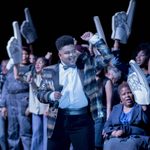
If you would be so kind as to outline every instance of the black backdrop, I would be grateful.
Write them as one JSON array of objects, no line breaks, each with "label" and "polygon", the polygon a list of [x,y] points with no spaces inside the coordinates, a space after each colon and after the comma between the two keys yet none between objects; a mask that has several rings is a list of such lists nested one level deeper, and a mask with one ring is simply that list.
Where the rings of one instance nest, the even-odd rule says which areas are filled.
[{"label": "black backdrop", "polygon": [[[110,38],[111,34],[111,18],[114,13],[120,11],[126,11],[130,0],[102,0],[96,1],[94,0],[90,2],[90,0],[86,1],[64,1],[33,0],[6,0],[0,6],[0,60],[8,58],[6,50],[6,46],[7,42],[13,33],[12,28],[12,21],[18,21],[20,25],[24,19],[24,8],[28,7],[32,16],[33,21],[37,31],[38,36],[38,40],[34,46],[34,51],[36,55],[44,55],[48,50],[53,52],[54,63],[57,59],[57,52],[55,48],[54,42],[57,37],[63,34],[70,34],[76,37],[78,41],[82,43],[80,37],[85,31],[89,31],[96,32],[95,25],[94,26],[93,16],[99,16],[103,27],[108,44],[111,48],[113,42]],[[125,61],[129,60],[134,50],[139,43],[145,41],[150,41],[150,22],[149,24],[150,5],[148,4],[148,0],[137,0],[137,2],[133,24],[132,28],[132,32],[127,45],[122,45],[122,55]]]}]

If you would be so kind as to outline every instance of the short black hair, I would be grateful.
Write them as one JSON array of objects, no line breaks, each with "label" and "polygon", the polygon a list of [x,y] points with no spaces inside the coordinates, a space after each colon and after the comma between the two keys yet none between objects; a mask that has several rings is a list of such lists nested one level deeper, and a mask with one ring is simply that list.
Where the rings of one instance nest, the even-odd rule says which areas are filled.
[{"label": "short black hair", "polygon": [[29,55],[31,52],[31,51],[29,47],[27,46],[22,46],[22,50],[27,52]]},{"label": "short black hair", "polygon": [[61,48],[67,45],[74,44],[74,38],[72,36],[68,35],[63,35],[58,38],[56,40],[55,44],[58,51],[62,49]]}]

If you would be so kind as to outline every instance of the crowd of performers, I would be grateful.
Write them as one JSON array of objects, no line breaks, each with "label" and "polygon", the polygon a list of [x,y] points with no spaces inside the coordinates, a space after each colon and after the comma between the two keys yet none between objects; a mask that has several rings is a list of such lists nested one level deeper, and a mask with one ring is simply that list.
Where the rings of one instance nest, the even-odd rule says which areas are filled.
[{"label": "crowd of performers", "polygon": [[[128,44],[128,40],[131,33],[136,1],[131,0],[127,12],[124,11],[118,12],[112,17],[112,33],[111,38],[114,42],[112,48],[109,48],[98,16],[94,16],[94,22],[96,27],[97,33],[93,33],[89,31],[82,33],[80,37],[84,44],[79,44],[74,35],[61,35],[55,40],[55,44],[59,59],[55,65],[51,61],[53,57],[53,52],[48,52],[42,56],[35,56],[33,44],[38,37],[28,8],[25,8],[25,19],[19,28],[17,20],[12,23],[14,34],[7,43],[6,47],[9,59],[1,61],[0,88],[0,149],[5,150],[70,150],[120,150],[150,150],[150,71],[150,41],[137,44],[136,54],[133,59],[126,63],[120,58],[121,44]],[[22,45],[22,37],[26,40],[26,45]]]}]

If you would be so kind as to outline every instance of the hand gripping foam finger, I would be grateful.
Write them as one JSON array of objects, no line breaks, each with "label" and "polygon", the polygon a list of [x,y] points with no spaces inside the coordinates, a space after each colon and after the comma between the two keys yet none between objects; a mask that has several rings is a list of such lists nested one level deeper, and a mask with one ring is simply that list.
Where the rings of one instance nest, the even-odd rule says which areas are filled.
[{"label": "hand gripping foam finger", "polygon": [[135,99],[135,101],[139,104],[143,105],[147,104],[146,105],[150,104],[150,88],[147,81],[145,76],[143,72],[138,65],[134,60],[131,60],[129,63],[131,67],[131,68],[133,71],[133,73],[129,74],[127,81],[130,87],[132,92],[133,92]]}]

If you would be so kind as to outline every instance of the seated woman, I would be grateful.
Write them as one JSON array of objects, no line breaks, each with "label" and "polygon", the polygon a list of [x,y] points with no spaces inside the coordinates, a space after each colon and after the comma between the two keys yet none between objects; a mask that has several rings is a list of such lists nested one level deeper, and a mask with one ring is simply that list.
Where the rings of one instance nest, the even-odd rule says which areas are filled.
[{"label": "seated woman", "polygon": [[148,106],[144,105],[140,105],[136,103],[135,103],[133,95],[130,89],[128,83],[124,82],[119,86],[118,91],[120,96],[121,102],[120,104],[114,106],[109,118],[106,122],[104,126],[104,129],[103,134],[105,139],[104,146],[104,150],[150,150],[150,135],[148,130],[150,126],[150,115]]}]

